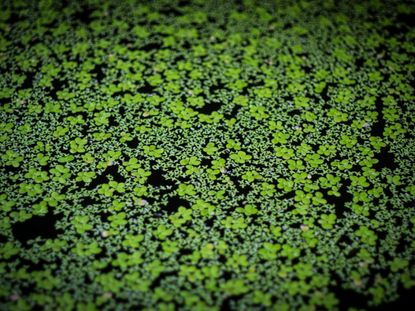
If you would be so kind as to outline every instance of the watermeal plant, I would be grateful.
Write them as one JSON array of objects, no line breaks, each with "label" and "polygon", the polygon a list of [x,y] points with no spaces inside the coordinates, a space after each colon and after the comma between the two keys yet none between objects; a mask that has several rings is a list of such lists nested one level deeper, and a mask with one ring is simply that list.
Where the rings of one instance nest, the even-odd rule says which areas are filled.
[{"label": "watermeal plant", "polygon": [[415,126],[415,52],[414,1],[342,1],[318,0],[166,1],[105,1],[4,0],[0,5],[0,310],[8,310],[361,310],[387,304],[415,286]]}]

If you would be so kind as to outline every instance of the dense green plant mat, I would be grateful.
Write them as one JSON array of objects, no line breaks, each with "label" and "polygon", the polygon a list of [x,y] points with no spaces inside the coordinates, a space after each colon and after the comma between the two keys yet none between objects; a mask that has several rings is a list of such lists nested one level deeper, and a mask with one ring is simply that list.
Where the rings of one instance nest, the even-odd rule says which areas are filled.
[{"label": "dense green plant mat", "polygon": [[401,291],[415,286],[415,236],[414,109],[415,30],[411,22],[414,2],[364,1],[358,3],[326,1],[237,1],[194,1],[119,2],[98,0],[75,3],[71,1],[3,1],[0,12],[0,100],[1,106],[0,309],[92,310],[96,309],[193,310],[244,309],[309,310],[360,308],[381,305],[398,298]]}]

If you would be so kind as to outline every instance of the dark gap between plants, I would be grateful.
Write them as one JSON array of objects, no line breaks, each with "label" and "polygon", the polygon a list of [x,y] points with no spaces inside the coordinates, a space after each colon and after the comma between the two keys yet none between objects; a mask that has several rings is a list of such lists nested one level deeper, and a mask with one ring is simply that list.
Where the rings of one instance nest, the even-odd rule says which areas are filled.
[{"label": "dark gap between plants", "polygon": [[397,167],[393,153],[389,152],[389,147],[382,147],[379,153],[377,153],[375,157],[379,162],[373,165],[373,167],[376,171],[380,171],[384,168],[388,168],[392,170],[396,169]]},{"label": "dark gap between plants", "polygon": [[330,195],[327,194],[327,191],[323,191],[323,195],[324,197],[327,201],[327,203],[334,205],[335,209],[336,216],[339,218],[343,217],[346,210],[347,210],[346,205],[347,202],[351,202],[353,198],[353,195],[347,191],[349,186],[350,186],[350,180],[345,180],[347,181],[343,181],[341,186],[338,191],[341,195],[338,197]]},{"label": "dark gap between plants", "polygon": [[8,239],[7,236],[6,236],[2,234],[0,234],[0,242],[1,244],[6,243]]},{"label": "dark gap between plants", "polygon": [[109,126],[112,127],[118,127],[119,125],[118,121],[116,121],[116,117],[113,115],[112,115],[108,118],[109,124]]},{"label": "dark gap between plants", "polygon": [[383,105],[382,101],[380,97],[378,97],[375,104],[376,106],[376,111],[378,114],[376,123],[374,123],[372,127],[371,134],[373,136],[377,136],[382,137],[383,135],[384,130],[385,126],[385,121],[383,117]]},{"label": "dark gap between plants", "polygon": [[94,76],[98,83],[100,83],[104,80],[105,76],[104,72],[105,68],[106,67],[102,64],[96,64],[94,68],[89,72]]},{"label": "dark gap between plants", "polygon": [[233,183],[239,194],[241,194],[245,196],[252,190],[252,187],[248,185],[244,187],[242,187],[239,181],[239,178],[236,176],[229,174],[227,175]]},{"label": "dark gap between plants", "polygon": [[181,8],[184,7],[188,6],[192,3],[190,1],[186,0],[180,0],[177,5],[177,6]]},{"label": "dark gap between plants", "polygon": [[166,174],[163,170],[159,169],[153,169],[152,171],[151,169],[151,174],[147,179],[147,183],[148,183],[154,187],[159,188],[159,187],[166,188],[170,188],[175,186],[174,182],[165,178],[164,175]]},{"label": "dark gap between plants", "polygon": [[217,101],[213,101],[209,103],[205,103],[203,107],[199,108],[192,108],[196,111],[200,113],[209,115],[210,114],[215,111],[218,111],[221,107],[222,106],[221,102]]},{"label": "dark gap between plants", "polygon": [[[230,118],[237,118],[237,115],[241,107],[238,105],[234,105],[228,115],[229,115]],[[226,113],[225,115],[227,115]]]},{"label": "dark gap between plants", "polygon": [[33,216],[29,219],[23,222],[14,223],[12,226],[12,232],[14,237],[23,244],[26,245],[29,240],[33,240],[39,237],[50,239],[56,238],[63,231],[55,228],[55,223],[62,219],[63,215],[53,214],[52,212],[48,212],[45,216]]},{"label": "dark gap between plants", "polygon": [[90,8],[88,8],[82,5],[81,10],[76,11],[73,15],[73,19],[76,21],[77,21],[82,24],[88,24],[94,19],[91,17],[91,13],[94,11]]},{"label": "dark gap between plants", "polygon": [[[349,310],[350,307],[366,310],[367,306],[366,302],[367,298],[363,295],[359,293],[352,290],[343,288],[341,285],[339,285],[332,288],[332,291],[336,296],[339,300],[339,309],[342,310]],[[337,278],[337,283],[340,284],[342,283],[340,279],[341,278]]]},{"label": "dark gap between plants", "polygon": [[132,140],[128,141],[125,142],[128,147],[132,149],[136,149],[138,146],[139,141],[137,137],[134,137]]},{"label": "dark gap between plants", "polygon": [[168,201],[166,206],[162,206],[161,209],[161,210],[166,212],[169,215],[173,214],[177,212],[179,207],[182,206],[186,208],[190,208],[190,203],[187,201],[183,199],[178,196],[173,196],[168,198]]},{"label": "dark gap between plants", "polygon": [[153,94],[155,92],[155,88],[152,86],[146,81],[144,81],[144,85],[138,88],[137,91],[138,93],[145,94]]},{"label": "dark gap between plants", "polygon": [[177,275],[177,271],[163,271],[155,278],[150,286],[150,289],[153,290],[161,285],[161,283],[163,280],[168,278],[169,276],[173,276]]},{"label": "dark gap between plants", "polygon": [[236,309],[233,306],[237,304],[240,299],[245,295],[241,294],[239,295],[233,295],[225,298],[222,303],[220,307],[220,311],[225,311],[232,310]]},{"label": "dark gap between plants", "polygon": [[125,178],[118,172],[118,166],[116,165],[109,165],[102,173],[94,178],[86,188],[87,190],[91,190],[102,184],[107,184],[110,180],[109,176],[112,176],[112,180],[119,182],[125,182]]},{"label": "dark gap between plants", "polygon": [[[397,15],[397,20],[400,24],[404,25],[409,29],[414,29],[415,25],[415,20],[413,14],[412,15],[409,11],[408,13],[401,13]],[[399,33],[397,34],[402,33],[401,29]]]},{"label": "dark gap between plants", "polygon": [[160,50],[162,46],[162,44],[158,42],[152,42],[145,44],[146,45],[140,47],[139,49],[143,51],[148,52],[156,50]]}]

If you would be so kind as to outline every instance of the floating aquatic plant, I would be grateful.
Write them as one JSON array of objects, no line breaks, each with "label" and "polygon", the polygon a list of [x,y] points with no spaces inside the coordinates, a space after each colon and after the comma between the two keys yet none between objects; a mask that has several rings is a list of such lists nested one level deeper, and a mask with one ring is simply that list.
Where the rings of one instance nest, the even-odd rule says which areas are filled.
[{"label": "floating aquatic plant", "polygon": [[415,288],[415,173],[414,114],[415,35],[412,18],[415,11],[414,2],[388,1],[236,1],[30,1],[2,1],[0,9],[0,310],[110,310],[114,309],[173,310],[356,310],[385,304],[399,297],[404,289]]}]

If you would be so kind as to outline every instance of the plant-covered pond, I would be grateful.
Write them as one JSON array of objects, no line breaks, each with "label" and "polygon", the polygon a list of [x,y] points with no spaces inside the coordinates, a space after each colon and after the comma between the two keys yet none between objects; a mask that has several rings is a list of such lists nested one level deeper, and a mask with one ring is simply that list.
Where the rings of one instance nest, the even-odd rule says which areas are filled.
[{"label": "plant-covered pond", "polygon": [[414,79],[415,63],[414,1],[203,1],[97,1],[8,1],[0,2],[0,310],[357,310],[385,306],[415,286],[415,129]]}]

